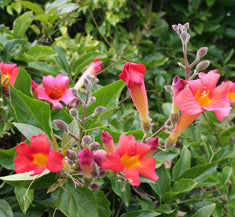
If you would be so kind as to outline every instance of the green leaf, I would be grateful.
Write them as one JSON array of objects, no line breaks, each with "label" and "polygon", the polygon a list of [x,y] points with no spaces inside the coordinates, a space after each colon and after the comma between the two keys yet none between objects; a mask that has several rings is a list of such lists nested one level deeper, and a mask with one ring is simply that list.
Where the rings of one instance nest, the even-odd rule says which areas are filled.
[{"label": "green leaf", "polygon": [[111,181],[112,189],[115,193],[117,195],[121,198],[126,206],[129,206],[130,196],[130,185],[129,183],[125,183],[121,180],[122,181],[112,178],[114,177],[109,177]]},{"label": "green leaf", "polygon": [[93,192],[86,187],[79,187],[75,188],[74,183],[70,180],[62,187],[64,188],[58,188],[54,191],[51,194],[51,198],[56,207],[65,215],[67,216],[86,217],[98,217],[98,210],[97,203],[94,196]]},{"label": "green leaf", "polygon": [[192,217],[210,217],[215,208],[216,205],[214,204],[213,204],[203,207],[196,212]]},{"label": "green leaf", "polygon": [[163,152],[161,151],[157,152],[153,155],[155,159],[159,160],[160,161],[168,161],[173,159],[179,154],[179,150],[177,149],[173,150],[169,150],[168,152]]},{"label": "green leaf", "polygon": [[19,71],[16,78],[14,86],[15,88],[21,91],[25,94],[30,97],[32,97],[31,90],[31,78],[29,74],[21,67],[19,67]]},{"label": "green leaf", "polygon": [[172,192],[182,193],[184,192],[191,191],[197,184],[198,183],[191,179],[183,179],[185,178],[181,179],[178,181],[174,183],[172,190]]},{"label": "green leaf", "polygon": [[45,132],[39,128],[33,126],[28,124],[20,123],[13,122],[13,123],[20,132],[29,140],[31,140],[32,136],[36,136],[40,134],[45,134],[47,136]]},{"label": "green leaf", "polygon": [[15,113],[17,121],[21,123],[24,123],[32,125],[41,129],[50,137],[51,137],[52,131],[51,126],[50,107],[48,103],[38,100],[33,99],[27,96],[20,91],[16,90],[15,88],[10,85],[10,101]]},{"label": "green leaf", "polygon": [[137,210],[139,211],[134,211],[122,214],[120,217],[153,217],[161,215],[162,214],[151,210]]},{"label": "green leaf", "polygon": [[90,52],[89,52],[83,55],[83,56],[76,60],[73,66],[73,70],[75,74],[75,76],[76,76],[83,71],[85,67],[88,67],[91,62],[98,58],[106,58],[107,56],[106,54],[98,52],[92,51]]},{"label": "green leaf", "polygon": [[50,171],[46,169],[44,172],[38,175],[32,176],[30,176],[30,172],[11,175],[0,177],[0,180],[2,180],[7,183],[11,185],[16,186],[27,188],[30,186],[31,189],[37,189],[46,188],[50,186],[51,184],[55,182],[55,173],[51,173]]},{"label": "green leaf", "polygon": [[34,46],[28,50],[27,54],[31,56],[33,61],[45,60],[47,58],[51,56],[56,55],[56,52],[50,47],[48,46],[36,45]]},{"label": "green leaf", "polygon": [[224,64],[227,64],[230,60],[232,57],[234,53],[234,49],[231,49],[226,56],[224,60]]},{"label": "green leaf", "polygon": [[20,187],[15,187],[15,194],[21,209],[24,212],[22,213],[26,213],[26,212],[28,209],[30,205],[33,200],[34,194],[34,190]]},{"label": "green leaf", "polygon": [[61,15],[66,13],[70,13],[75,10],[79,8],[79,5],[75,3],[68,3],[68,4],[61,6],[58,8],[56,10],[54,14],[55,15]]},{"label": "green leaf", "polygon": [[0,199],[0,216],[3,217],[13,217],[13,213],[11,208],[7,201],[2,199]]},{"label": "green leaf", "polygon": [[229,142],[232,137],[235,136],[235,126],[230,127],[229,129],[221,130],[219,133],[219,137],[220,137],[222,142],[225,143]]},{"label": "green leaf", "polygon": [[214,4],[215,0],[206,0],[206,3],[208,7],[212,6]]},{"label": "green leaf", "polygon": [[58,54],[55,58],[56,62],[63,70],[69,74],[70,74],[71,70],[71,68],[66,57],[66,52],[64,48],[58,46],[54,46],[53,48],[57,53]]},{"label": "green leaf", "polygon": [[53,14],[54,12],[58,7],[63,5],[67,3],[69,0],[57,0],[55,1],[54,1],[51,3],[48,2],[45,6],[46,12],[47,13]]},{"label": "green leaf", "polygon": [[111,211],[109,207],[110,207],[110,203],[109,201],[104,194],[104,192],[102,191],[96,191],[95,193],[95,197],[98,204],[98,209],[99,217],[109,217],[111,215]]},{"label": "green leaf", "polygon": [[226,159],[231,158],[233,159],[235,155],[235,150],[234,146],[232,147],[228,147],[222,148],[214,155],[213,160],[213,161],[217,160],[220,161]]},{"label": "green leaf", "polygon": [[[105,108],[108,109],[106,110],[115,108],[118,104],[118,100],[122,90],[123,89],[125,85],[123,81],[119,80],[119,81],[114,82],[106,86],[101,88],[93,93],[92,96],[96,97],[96,102],[92,104],[87,108],[86,112],[86,116],[87,116],[93,113],[96,107],[101,106],[107,107]],[[96,123],[96,125],[99,120],[100,123],[102,120],[102,118],[98,116],[98,117],[95,117],[90,120],[86,122],[85,127],[86,128],[92,124]],[[81,115],[83,107],[81,107],[79,112]],[[99,118],[98,121],[96,121],[97,118]]]},{"label": "green leaf", "polygon": [[217,163],[218,162],[212,162],[214,163],[209,163],[193,167],[185,171],[180,177],[181,178],[186,178],[193,179],[197,182],[199,183],[203,181],[203,180],[209,176],[214,172],[216,171]]},{"label": "green leaf", "polygon": [[168,192],[170,189],[170,185],[171,179],[169,174],[164,165],[161,166],[161,167],[156,170],[156,172],[159,177],[159,179],[154,183],[156,184],[150,184],[151,187],[155,193],[157,193],[160,198],[160,200],[161,200],[165,192]]},{"label": "green leaf", "polygon": [[178,180],[178,179],[184,172],[190,168],[191,156],[189,150],[184,146],[182,151],[180,155],[180,158],[177,162],[174,168],[173,169],[172,176],[174,180]]},{"label": "green leaf", "polygon": [[13,26],[13,33],[15,37],[19,38],[23,37],[23,36],[27,30],[29,28],[32,21],[31,16],[33,15],[32,11],[27,11],[29,12],[26,12],[20,16],[14,21]]},{"label": "green leaf", "polygon": [[13,160],[16,155],[15,147],[7,150],[0,149],[0,165],[1,165],[5,168],[9,170],[10,170],[14,169],[14,165],[15,167]]},{"label": "green leaf", "polygon": [[23,50],[27,43],[26,40],[20,39],[15,39],[11,40],[6,40],[8,41],[4,44],[2,54],[2,58],[3,62],[8,62],[8,58],[9,59],[14,56],[18,54]]},{"label": "green leaf", "polygon": [[51,75],[56,76],[56,75],[61,73],[55,66],[51,65],[47,64],[49,63],[41,62],[30,62],[28,65],[29,68],[32,68],[42,72],[47,75]]},{"label": "green leaf", "polygon": [[42,8],[41,9],[40,5],[29,1],[16,1],[18,2],[24,6],[31,10],[37,14],[43,14],[44,12]]}]

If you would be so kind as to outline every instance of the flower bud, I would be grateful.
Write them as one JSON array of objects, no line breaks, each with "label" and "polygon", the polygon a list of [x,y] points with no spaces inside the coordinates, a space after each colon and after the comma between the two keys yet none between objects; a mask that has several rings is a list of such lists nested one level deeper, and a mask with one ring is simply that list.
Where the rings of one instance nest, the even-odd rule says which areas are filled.
[{"label": "flower bud", "polygon": [[80,166],[85,177],[88,178],[92,178],[91,173],[93,172],[94,168],[94,156],[90,149],[86,148],[85,148],[81,150],[78,155],[79,156],[79,160]]},{"label": "flower bud", "polygon": [[76,109],[72,108],[73,109],[69,109],[71,110],[69,111],[71,116],[73,117],[77,117],[78,115],[78,111]]},{"label": "flower bud", "polygon": [[96,102],[96,97],[92,96],[89,98],[88,105],[89,103],[89,105]]},{"label": "flower bud", "polygon": [[88,136],[83,136],[82,141],[83,144],[88,145],[91,141],[91,137],[87,135]]},{"label": "flower bud", "polygon": [[180,35],[181,40],[186,43],[189,41],[190,37],[190,35],[185,31],[183,31]]},{"label": "flower bud", "polygon": [[106,131],[102,131],[101,139],[103,143],[105,150],[107,153],[111,152],[115,152],[115,149],[113,139],[111,135],[107,132]]},{"label": "flower bud", "polygon": [[58,129],[65,131],[69,130],[68,129],[67,125],[64,121],[57,119],[58,120],[54,120],[53,122]]},{"label": "flower bud", "polygon": [[196,70],[197,72],[205,70],[207,67],[208,69],[209,64],[210,66],[210,61],[205,60],[205,61],[200,62],[196,67]]},{"label": "flower bud", "polygon": [[94,142],[90,144],[89,147],[92,151],[98,150],[100,146],[101,145],[97,142]]},{"label": "flower bud", "polygon": [[102,166],[102,162],[105,160],[106,152],[103,150],[101,149],[97,151],[94,153],[94,161],[101,167]]},{"label": "flower bud", "polygon": [[178,25],[172,25],[172,27],[174,31],[178,31]]},{"label": "flower bud", "polygon": [[106,170],[100,170],[99,175],[101,178],[105,176],[107,174]]},{"label": "flower bud", "polygon": [[184,24],[184,28],[185,30],[189,29],[189,23],[188,22]]},{"label": "flower bud", "polygon": [[84,81],[84,85],[85,89],[87,89],[89,85],[89,80],[86,78],[85,77],[83,83]]},{"label": "flower bud", "polygon": [[98,189],[100,186],[98,184],[94,183],[90,185],[90,189],[94,191]]},{"label": "flower bud", "polygon": [[67,154],[66,154],[69,159],[71,160],[75,160],[77,157],[77,153],[72,150],[69,149],[67,152]]},{"label": "flower bud", "polygon": [[165,85],[164,88],[167,92],[172,93],[172,87],[169,85]]},{"label": "flower bud", "polygon": [[204,47],[200,48],[197,52],[197,57],[200,58],[206,55],[206,54],[208,50],[208,48],[207,47]]},{"label": "flower bud", "polygon": [[106,108],[102,106],[99,106],[95,108],[94,113],[95,115],[103,113]]},{"label": "flower bud", "polygon": [[158,144],[158,139],[160,138],[157,137],[153,137],[155,138],[152,138],[146,143],[151,146],[151,150],[145,155],[145,159],[147,157],[151,157],[157,149],[159,142]]},{"label": "flower bud", "polygon": [[71,93],[75,96],[78,96],[78,90],[74,88],[70,88]]}]

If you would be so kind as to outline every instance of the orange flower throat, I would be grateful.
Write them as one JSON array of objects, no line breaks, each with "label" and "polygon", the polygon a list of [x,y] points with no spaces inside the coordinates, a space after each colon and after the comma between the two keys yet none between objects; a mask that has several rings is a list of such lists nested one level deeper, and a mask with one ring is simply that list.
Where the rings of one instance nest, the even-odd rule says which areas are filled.
[{"label": "orange flower throat", "polygon": [[126,154],[121,157],[121,162],[125,168],[130,169],[131,169],[137,166],[141,165],[141,163],[139,161],[139,155],[131,156],[130,156]]},{"label": "orange flower throat", "polygon": [[44,153],[36,153],[38,154],[34,154],[33,157],[34,158],[33,163],[34,163],[41,167],[45,167],[47,163],[48,157],[48,155]]},{"label": "orange flower throat", "polygon": [[194,97],[195,97],[196,101],[202,106],[205,107],[209,105],[212,101],[209,97],[210,91],[208,90],[209,91],[204,90],[202,93],[201,90],[198,90]]}]

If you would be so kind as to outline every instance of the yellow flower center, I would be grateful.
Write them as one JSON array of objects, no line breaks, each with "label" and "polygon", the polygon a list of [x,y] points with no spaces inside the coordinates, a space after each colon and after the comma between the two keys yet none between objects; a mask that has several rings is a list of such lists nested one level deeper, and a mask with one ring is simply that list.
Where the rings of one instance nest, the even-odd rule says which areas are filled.
[{"label": "yellow flower center", "polygon": [[235,92],[229,92],[227,95],[227,97],[231,100],[235,100]]},{"label": "yellow flower center", "polygon": [[131,156],[130,156],[126,154],[121,157],[121,162],[125,168],[130,169],[131,169],[137,166],[141,165],[141,163],[139,161],[139,155]]},{"label": "yellow flower center", "polygon": [[11,76],[8,72],[5,74],[2,73],[1,79],[1,83],[2,83],[6,80],[4,79],[7,79],[4,85],[4,87],[6,87],[7,89],[8,85],[7,83],[11,78]]},{"label": "yellow flower center", "polygon": [[48,96],[53,99],[58,99],[62,97],[63,96],[63,92],[60,90],[55,90],[53,89],[49,91]]},{"label": "yellow flower center", "polygon": [[48,155],[44,153],[36,153],[38,154],[34,154],[33,157],[34,158],[33,163],[37,164],[38,166],[42,167],[46,166],[48,158]]},{"label": "yellow flower center", "polygon": [[210,91],[205,91],[205,89],[202,93],[200,90],[198,90],[194,97],[195,97],[196,101],[202,106],[205,107],[209,105],[212,101],[209,97],[209,95]]}]

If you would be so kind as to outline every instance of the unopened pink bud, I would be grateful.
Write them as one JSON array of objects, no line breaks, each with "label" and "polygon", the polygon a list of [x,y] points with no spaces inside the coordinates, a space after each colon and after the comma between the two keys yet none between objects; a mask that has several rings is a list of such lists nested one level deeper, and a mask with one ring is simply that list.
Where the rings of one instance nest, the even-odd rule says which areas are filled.
[{"label": "unopened pink bud", "polygon": [[108,154],[110,152],[115,152],[115,148],[112,136],[107,132],[106,131],[102,131],[101,139],[103,143],[105,150]]},{"label": "unopened pink bud", "polygon": [[164,88],[167,92],[172,93],[172,87],[169,85],[165,85]]},{"label": "unopened pink bud", "polygon": [[102,166],[102,162],[105,160],[106,152],[103,150],[101,149],[97,151],[94,153],[94,161],[101,167]]},{"label": "unopened pink bud", "polygon": [[83,136],[82,141],[83,144],[88,145],[91,141],[91,137],[87,135],[88,136]]},{"label": "unopened pink bud", "polygon": [[78,155],[79,159],[80,166],[84,175],[86,178],[90,178],[91,176],[91,174],[94,169],[94,156],[90,149],[86,148],[85,148],[81,150]]},{"label": "unopened pink bud", "polygon": [[101,146],[100,145],[98,142],[94,142],[89,145],[89,146],[92,151],[97,150],[99,150],[97,149]]},{"label": "unopened pink bud", "polygon": [[71,160],[75,160],[77,157],[77,153],[72,150],[69,149],[67,152],[67,157]]},{"label": "unopened pink bud", "polygon": [[146,143],[151,146],[151,150],[153,151],[157,150],[158,144],[159,144],[158,141],[159,138],[157,137],[153,137],[155,138],[152,138]]},{"label": "unopened pink bud", "polygon": [[95,115],[103,113],[106,108],[102,106],[97,106],[99,107],[95,108],[94,113]]},{"label": "unopened pink bud", "polygon": [[174,31],[178,31],[178,25],[172,25],[172,27]]},{"label": "unopened pink bud", "polygon": [[78,116],[78,112],[77,109],[73,108],[71,108],[70,111],[69,111],[71,116],[73,117],[77,117]]},{"label": "unopened pink bud", "polygon": [[185,23],[184,26],[185,30],[189,29],[189,23]]}]

